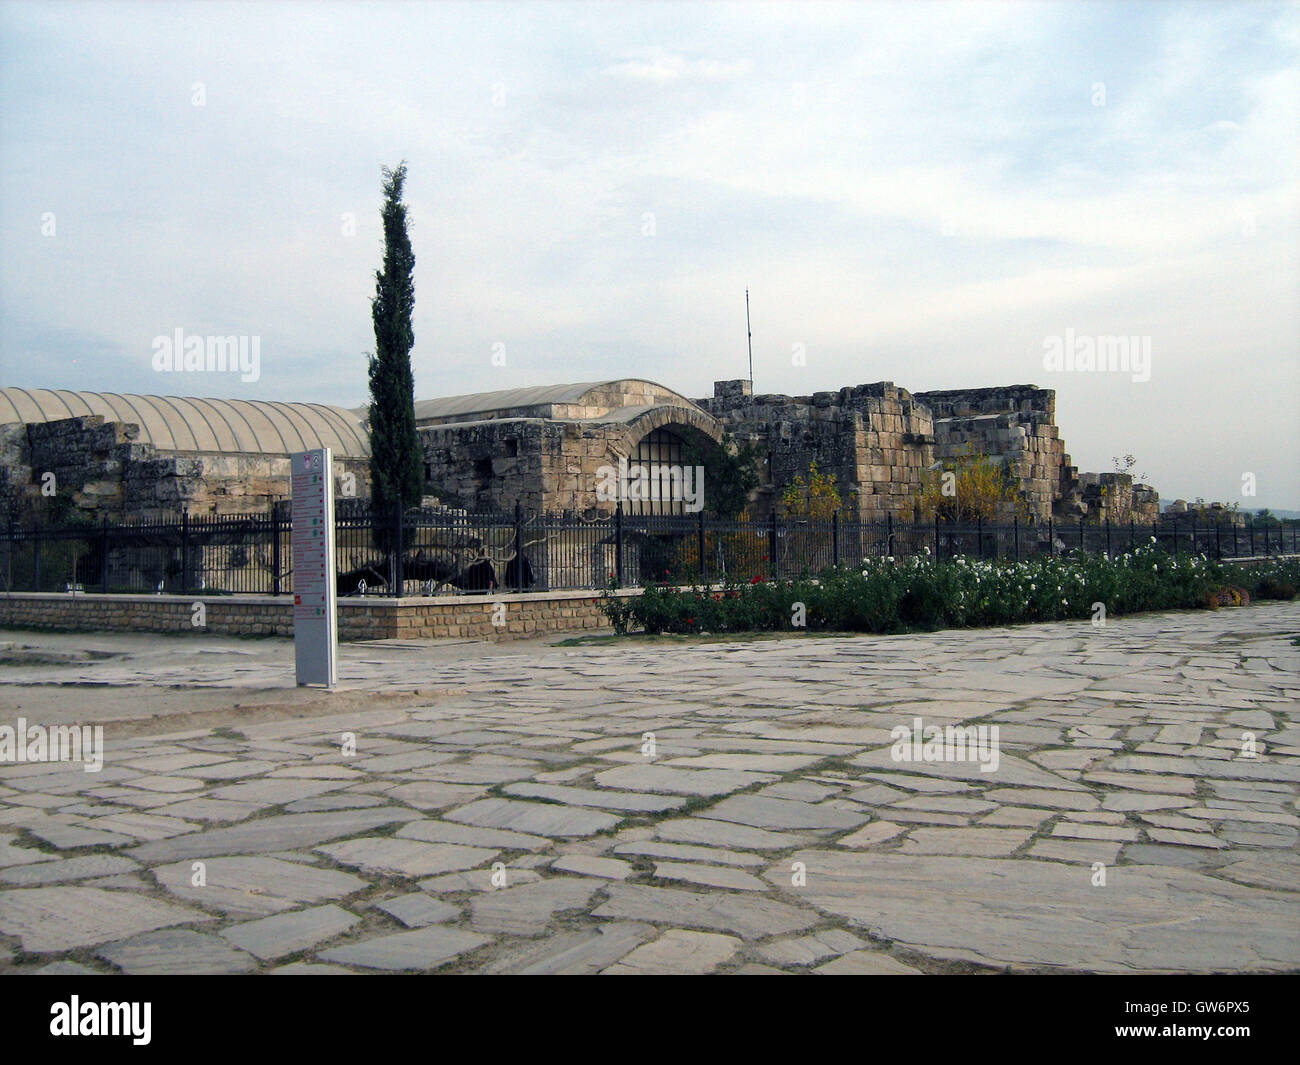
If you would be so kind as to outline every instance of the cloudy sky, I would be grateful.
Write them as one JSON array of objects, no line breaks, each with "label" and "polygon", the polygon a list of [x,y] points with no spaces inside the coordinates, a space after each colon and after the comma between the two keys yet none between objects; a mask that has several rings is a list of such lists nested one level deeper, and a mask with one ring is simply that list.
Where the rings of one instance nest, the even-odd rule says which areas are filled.
[{"label": "cloudy sky", "polygon": [[[406,159],[416,266],[416,397],[638,375],[702,397],[715,380],[747,376],[744,289],[751,289],[755,391],[802,394],[888,379],[911,391],[1021,383],[1057,389],[1057,422],[1079,468],[1102,471],[1130,452],[1163,496],[1240,501],[1244,507],[1300,508],[1300,7],[1246,2],[718,4],[0,3],[0,385],[364,404],[374,270],[380,262],[380,167]],[[154,338],[177,331],[261,338],[259,378],[154,370]],[[1140,373],[1047,369],[1044,355],[1058,341],[1125,336],[1150,349],[1149,381]],[[1258,496],[1242,497],[1243,474],[1255,474]]]}]

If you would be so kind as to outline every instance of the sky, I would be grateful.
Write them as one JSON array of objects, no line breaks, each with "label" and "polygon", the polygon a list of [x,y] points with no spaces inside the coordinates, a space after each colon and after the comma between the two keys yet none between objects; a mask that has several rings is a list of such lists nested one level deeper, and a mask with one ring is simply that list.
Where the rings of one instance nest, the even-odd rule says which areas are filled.
[{"label": "sky", "polygon": [[[744,291],[750,290],[754,392],[803,395],[886,379],[910,391],[1031,383],[1057,391],[1056,419],[1076,467],[1103,472],[1127,454],[1162,496],[1300,510],[1300,6],[1243,2],[749,3],[43,3],[0,2],[0,385],[364,405],[367,358],[374,344],[369,304],[382,254],[381,169],[406,161],[416,292],[414,367],[417,399],[550,383],[643,377],[700,398],[719,380],[748,377]],[[157,370],[158,338],[181,335],[256,337],[257,373]],[[1066,349],[1128,355],[1102,370],[1050,358]]]}]

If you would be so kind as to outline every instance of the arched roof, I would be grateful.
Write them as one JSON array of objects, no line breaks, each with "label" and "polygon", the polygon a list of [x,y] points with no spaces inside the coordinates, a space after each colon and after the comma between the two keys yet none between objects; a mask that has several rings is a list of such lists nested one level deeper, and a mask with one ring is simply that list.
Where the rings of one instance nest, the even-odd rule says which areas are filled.
[{"label": "arched roof", "polygon": [[360,458],[369,455],[368,435],[356,412],[321,404],[154,396],[8,387],[0,389],[0,423],[39,423],[75,417],[101,415],[108,421],[132,423],[141,427],[138,439],[162,451],[216,453],[285,454],[328,446],[337,458]]},{"label": "arched roof", "polygon": [[584,405],[593,393],[635,385],[637,393],[643,393],[647,385],[661,396],[680,401],[681,405],[694,406],[693,402],[665,386],[641,379],[611,379],[613,380],[538,386],[469,394],[415,401],[415,413],[417,422],[438,418],[467,417],[477,414],[554,405]]}]

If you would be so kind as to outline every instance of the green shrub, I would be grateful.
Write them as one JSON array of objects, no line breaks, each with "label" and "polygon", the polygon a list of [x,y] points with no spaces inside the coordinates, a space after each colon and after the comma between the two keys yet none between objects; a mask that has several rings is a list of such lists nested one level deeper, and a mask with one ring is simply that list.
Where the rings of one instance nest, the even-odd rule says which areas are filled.
[{"label": "green shrub", "polygon": [[[647,585],[640,595],[620,600],[607,593],[601,604],[616,632],[674,633],[792,631],[801,605],[806,630],[887,633],[946,627],[986,626],[1092,617],[1097,603],[1111,616],[1154,610],[1216,608],[1222,603],[1248,603],[1251,597],[1293,598],[1300,575],[1300,561],[1277,561],[1257,567],[1228,567],[1200,556],[1170,555],[1151,542],[1123,555],[1086,554],[1068,558],[1040,557],[1018,562],[956,558],[937,562],[923,555],[897,562],[893,559],[871,559],[858,568],[840,566],[826,570],[816,579],[769,581],[757,577],[742,585],[674,587],[664,583]],[[1231,586],[1226,601],[1219,593]]]}]

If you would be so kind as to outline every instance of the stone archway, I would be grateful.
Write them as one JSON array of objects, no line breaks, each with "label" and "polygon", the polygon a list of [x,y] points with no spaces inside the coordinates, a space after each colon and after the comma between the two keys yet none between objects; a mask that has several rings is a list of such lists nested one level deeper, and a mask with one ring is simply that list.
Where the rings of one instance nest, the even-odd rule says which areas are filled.
[{"label": "stone archway", "polygon": [[[632,420],[612,448],[616,458],[633,476],[628,480],[632,489],[624,498],[624,512],[631,515],[652,514],[680,514],[697,512],[702,504],[703,483],[709,471],[697,466],[699,460],[691,455],[704,444],[719,444],[723,437],[722,428],[716,420],[703,412],[681,407],[661,407],[647,412]],[[638,471],[642,483],[651,486],[651,499],[644,491],[639,494],[634,490]]]}]

